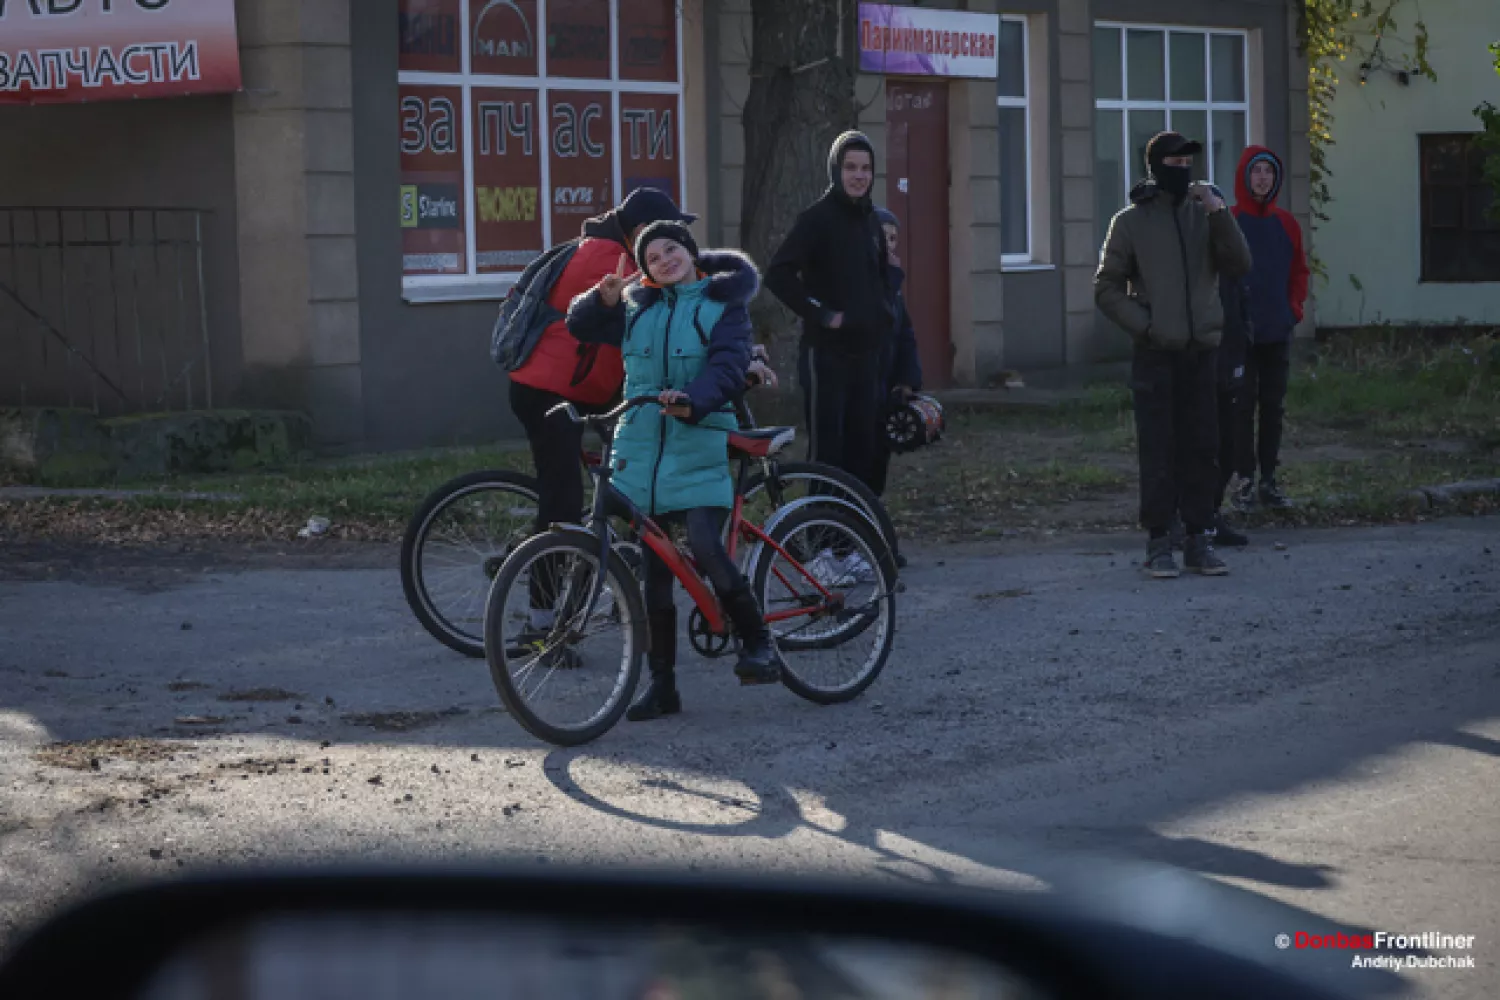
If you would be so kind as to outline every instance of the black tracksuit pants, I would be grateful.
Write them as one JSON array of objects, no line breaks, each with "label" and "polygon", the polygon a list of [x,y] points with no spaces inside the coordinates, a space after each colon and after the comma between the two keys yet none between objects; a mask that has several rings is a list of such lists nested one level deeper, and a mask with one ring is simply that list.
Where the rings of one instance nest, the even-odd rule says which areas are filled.
[{"label": "black tracksuit pants", "polygon": [[878,492],[884,485],[879,474],[878,418],[883,392],[881,355],[877,351],[853,352],[809,345],[804,341],[799,356],[799,381],[803,391],[804,415],[809,431],[808,460],[833,465],[853,475]]},{"label": "black tracksuit pants", "polygon": [[1137,346],[1132,363],[1132,383],[1140,468],[1140,518],[1142,526],[1153,533],[1166,533],[1178,508],[1189,533],[1202,533],[1211,525],[1220,479],[1218,456],[1220,449],[1218,425],[1219,407],[1216,351],[1165,351]]},{"label": "black tracksuit pants", "polygon": [[1262,481],[1273,477],[1278,466],[1284,425],[1285,403],[1289,380],[1291,342],[1250,344],[1246,356],[1245,377],[1239,416],[1237,470],[1243,478],[1254,479],[1258,467]]},{"label": "black tracksuit pants", "polygon": [[[537,477],[538,499],[534,531],[540,533],[553,523],[581,523],[584,515],[585,499],[581,456],[584,428],[561,415],[547,417],[549,408],[568,401],[560,395],[515,382],[510,382],[510,406],[526,431]],[[553,611],[561,566],[550,568],[536,567],[530,575],[530,599],[533,610]],[[579,412],[599,412],[603,410],[574,403]]]}]

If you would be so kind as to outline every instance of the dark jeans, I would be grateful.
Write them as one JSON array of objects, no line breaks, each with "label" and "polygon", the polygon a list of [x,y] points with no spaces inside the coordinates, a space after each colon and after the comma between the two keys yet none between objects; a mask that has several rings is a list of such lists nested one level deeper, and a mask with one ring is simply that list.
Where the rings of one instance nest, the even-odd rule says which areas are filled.
[{"label": "dark jeans", "polygon": [[[704,507],[665,515],[654,519],[665,531],[670,524],[685,522],[688,545],[695,562],[721,598],[745,583],[743,575],[728,555],[721,537],[728,510]],[[669,567],[649,548],[643,546],[645,601],[648,614],[674,608],[674,586],[676,579]]]},{"label": "dark jeans", "polygon": [[1142,526],[1153,533],[1166,532],[1178,507],[1188,533],[1200,533],[1210,527],[1220,480],[1217,458],[1219,449],[1216,351],[1164,351],[1137,346],[1132,363],[1132,385],[1139,454]]},{"label": "dark jeans", "polygon": [[1237,470],[1242,477],[1253,479],[1257,471],[1257,460],[1262,481],[1273,477],[1279,464],[1279,452],[1283,435],[1285,402],[1289,379],[1291,346],[1289,342],[1250,345],[1246,355],[1245,378],[1239,416]]},{"label": "dark jeans", "polygon": [[[510,388],[511,407],[527,434],[537,478],[538,494],[537,515],[532,529],[539,533],[555,522],[580,523],[584,517],[585,497],[581,459],[583,428],[561,414],[548,418],[547,410],[567,400],[556,394],[512,381]],[[537,565],[530,574],[530,607],[540,610],[553,610],[561,566],[544,567]],[[597,412],[590,407],[574,404],[580,412]]]},{"label": "dark jeans", "polygon": [[878,455],[878,418],[883,391],[880,354],[873,352],[846,352],[803,344],[799,358],[799,381],[803,391],[804,413],[809,432],[808,460],[833,465],[857,477],[873,489],[877,489]]}]

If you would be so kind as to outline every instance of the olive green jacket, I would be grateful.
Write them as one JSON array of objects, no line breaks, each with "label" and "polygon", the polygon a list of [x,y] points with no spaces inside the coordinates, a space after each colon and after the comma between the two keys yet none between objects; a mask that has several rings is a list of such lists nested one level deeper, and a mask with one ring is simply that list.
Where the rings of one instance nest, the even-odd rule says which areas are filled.
[{"label": "olive green jacket", "polygon": [[1192,196],[1175,205],[1170,196],[1149,180],[1138,183],[1131,193],[1131,204],[1113,216],[1094,281],[1095,303],[1106,316],[1130,334],[1137,344],[1161,350],[1206,350],[1218,347],[1224,320],[1219,287],[1220,276],[1237,277],[1251,270],[1251,251],[1235,219],[1227,207],[1211,213]]}]

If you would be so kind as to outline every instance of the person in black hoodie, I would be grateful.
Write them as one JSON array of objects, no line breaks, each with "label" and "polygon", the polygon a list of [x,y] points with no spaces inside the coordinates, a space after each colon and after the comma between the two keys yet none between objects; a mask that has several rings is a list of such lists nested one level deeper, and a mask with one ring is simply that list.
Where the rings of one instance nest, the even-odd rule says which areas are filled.
[{"label": "person in black hoodie", "polygon": [[[898,399],[905,402],[921,389],[922,374],[916,338],[902,292],[905,275],[898,256],[899,220],[891,211],[877,206],[875,213],[884,233],[887,248],[896,333],[882,354],[879,387],[881,406]],[[877,496],[883,496],[887,484],[891,451],[888,437],[883,433],[877,433],[877,446],[872,487]],[[898,555],[898,566],[902,558]]]},{"label": "person in black hoodie", "polygon": [[765,286],[804,321],[799,354],[799,380],[803,388],[805,417],[809,428],[809,459],[840,467],[875,488],[879,407],[883,394],[881,360],[895,332],[894,298],[886,246],[870,195],[874,179],[874,147],[864,134],[849,130],[834,140],[828,160],[829,188],[820,199],[801,213],[765,271]]},{"label": "person in black hoodie", "polygon": [[1229,525],[1222,511],[1228,488],[1233,480],[1240,448],[1240,407],[1245,385],[1246,359],[1254,340],[1249,301],[1249,283],[1247,278],[1221,275],[1220,292],[1225,318],[1218,356],[1218,421],[1220,442],[1218,487],[1211,533],[1216,544],[1231,547],[1248,546],[1249,539]]}]

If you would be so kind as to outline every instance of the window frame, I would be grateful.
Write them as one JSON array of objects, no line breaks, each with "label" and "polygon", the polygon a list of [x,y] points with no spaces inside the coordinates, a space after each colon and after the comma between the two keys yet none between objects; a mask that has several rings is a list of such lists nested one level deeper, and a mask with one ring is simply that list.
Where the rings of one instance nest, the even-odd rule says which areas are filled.
[{"label": "window frame", "polygon": [[539,210],[541,214],[543,251],[556,244],[552,229],[550,161],[551,118],[548,97],[552,91],[596,91],[611,95],[611,185],[616,204],[620,201],[623,170],[620,111],[621,94],[673,95],[676,99],[678,188],[684,202],[687,190],[686,103],[683,4],[673,3],[676,44],[676,82],[622,80],[620,72],[620,0],[602,0],[609,4],[610,70],[609,78],[547,77],[547,19],[550,0],[537,0],[537,73],[534,77],[476,73],[471,66],[470,12],[472,4],[482,0],[459,0],[459,24],[464,27],[460,48],[461,63],[459,73],[403,70],[397,55],[397,87],[431,85],[461,87],[465,142],[463,151],[466,273],[446,275],[411,275],[401,274],[402,297],[408,304],[500,299],[514,286],[522,271],[480,274],[477,270],[477,207],[475,193],[475,137],[473,133],[473,90],[510,88],[536,91],[539,123],[540,171]]},{"label": "window frame", "polygon": [[[1500,265],[1493,278],[1433,277],[1429,271],[1429,192],[1434,187],[1441,189],[1459,189],[1462,193],[1462,204],[1460,212],[1460,226],[1437,228],[1434,233],[1458,234],[1463,239],[1476,232],[1500,232],[1500,224],[1484,230],[1470,228],[1469,221],[1471,191],[1478,185],[1469,177],[1469,159],[1475,139],[1481,132],[1445,132],[1418,132],[1418,283],[1438,285],[1480,285],[1500,283]],[[1428,143],[1453,140],[1462,139],[1464,143],[1464,176],[1460,182],[1432,185],[1428,178]]]},{"label": "window frame", "polygon": [[[1023,95],[1019,97],[999,95],[997,82],[996,106],[998,124],[998,110],[1002,108],[1019,108],[1023,110],[1024,156],[1025,165],[1024,200],[1027,207],[1026,219],[1025,250],[1021,253],[1005,253],[1003,249],[1004,233],[1002,220],[1001,235],[1002,252],[1000,260],[1002,268],[1024,269],[1035,265],[1035,198],[1033,155],[1036,138],[1034,132],[1031,72],[1032,68],[1030,18],[1021,14],[1000,14],[1000,22],[1020,23],[1022,31],[1021,42]],[[1003,173],[1000,180],[1002,193],[1005,180]]]},{"label": "window frame", "polygon": [[[1121,206],[1129,203],[1131,168],[1135,155],[1130,146],[1129,114],[1133,111],[1158,111],[1164,114],[1166,129],[1171,130],[1173,111],[1204,112],[1208,131],[1201,138],[1207,158],[1204,163],[1204,175],[1212,182],[1215,175],[1213,156],[1214,112],[1239,112],[1245,115],[1244,144],[1252,142],[1252,96],[1250,31],[1244,28],[1099,20],[1095,20],[1091,29],[1115,29],[1119,30],[1121,67],[1120,98],[1093,98],[1093,111],[1122,111],[1122,155],[1124,188],[1121,192]],[[1163,100],[1130,99],[1129,94],[1129,34],[1131,30],[1160,32],[1163,37]],[[1172,66],[1171,37],[1173,33],[1201,35],[1204,40],[1205,95],[1204,101],[1173,100],[1172,95]],[[1212,38],[1215,34],[1239,37],[1242,54],[1242,101],[1215,101],[1213,90],[1213,55]],[[1233,191],[1224,193],[1232,201]]]}]

